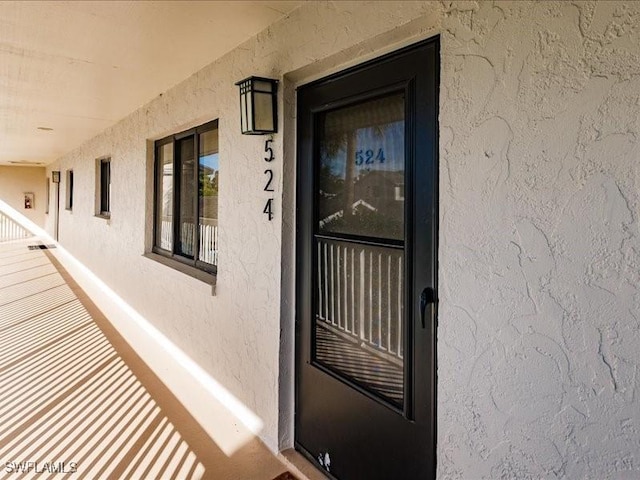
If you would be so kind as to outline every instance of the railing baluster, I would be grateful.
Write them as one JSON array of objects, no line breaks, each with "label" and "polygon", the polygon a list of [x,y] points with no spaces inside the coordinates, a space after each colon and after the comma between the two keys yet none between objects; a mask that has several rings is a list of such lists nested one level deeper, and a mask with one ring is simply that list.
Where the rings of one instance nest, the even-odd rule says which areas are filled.
[{"label": "railing baluster", "polygon": [[365,332],[365,252],[363,248],[362,248],[359,255],[360,271],[360,288],[359,295],[360,299],[359,306],[359,312],[360,314],[359,319],[360,323],[359,327],[360,333],[360,339],[364,341],[366,339]]},{"label": "railing baluster", "polygon": [[219,227],[215,226],[214,235],[214,264],[217,265],[218,263],[219,241],[218,243],[218,228]]},{"label": "railing baluster", "polygon": [[378,255],[378,316],[378,341],[377,345],[382,347],[382,255],[380,252]]},{"label": "railing baluster", "polygon": [[335,326],[335,318],[336,320],[335,311],[335,289],[334,266],[334,246],[332,243],[330,246],[330,259],[329,264],[331,268],[330,274],[331,280],[331,323]]},{"label": "railing baluster", "polygon": [[322,243],[324,253],[323,254],[323,260],[324,268],[323,272],[324,276],[324,284],[325,306],[325,317],[324,315],[325,320],[329,320],[328,293],[328,272],[327,263],[328,251],[328,247],[326,242]]},{"label": "railing baluster", "polygon": [[369,251],[369,299],[368,303],[369,309],[369,337],[368,339],[370,343],[374,344],[373,337],[373,304],[374,300],[373,293],[373,253]]},{"label": "railing baluster", "polygon": [[321,254],[322,246],[322,242],[319,242],[317,250],[318,254],[317,264],[318,278],[318,311],[320,319],[324,320],[323,315],[323,297],[322,292],[323,288],[321,264],[322,260],[322,252]]},{"label": "railing baluster", "polygon": [[349,297],[347,277],[347,247],[343,246],[342,264],[343,282],[343,311],[343,323],[345,331],[349,332]]},{"label": "railing baluster", "polygon": [[336,255],[335,259],[336,269],[336,277],[337,287],[336,291],[337,311],[337,318],[339,328],[344,328],[342,315],[343,311],[343,301],[341,279],[341,249],[340,245],[336,245]]},{"label": "railing baluster", "polygon": [[355,334],[356,332],[355,307],[356,302],[355,297],[355,248],[351,247],[351,271],[350,269],[351,274],[351,332]]},{"label": "railing baluster", "polygon": [[403,257],[399,255],[398,262],[398,297],[397,295],[398,301],[398,350],[397,350],[399,358],[403,358],[403,343],[404,338],[403,325],[403,313],[402,309],[403,299]]},{"label": "railing baluster", "polygon": [[391,307],[392,303],[391,292],[391,254],[387,258],[387,318],[386,322],[387,336],[386,350],[391,353]]}]

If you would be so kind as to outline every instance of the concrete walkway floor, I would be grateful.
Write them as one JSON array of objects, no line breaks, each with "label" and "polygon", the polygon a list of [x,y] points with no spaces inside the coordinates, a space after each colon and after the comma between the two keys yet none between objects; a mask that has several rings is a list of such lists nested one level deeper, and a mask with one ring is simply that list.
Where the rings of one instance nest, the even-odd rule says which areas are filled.
[{"label": "concrete walkway floor", "polygon": [[39,242],[36,237],[24,240],[0,243],[0,478],[175,479],[256,480],[295,479],[282,464],[256,437],[229,457],[221,450],[112,326],[48,249],[28,249]]}]

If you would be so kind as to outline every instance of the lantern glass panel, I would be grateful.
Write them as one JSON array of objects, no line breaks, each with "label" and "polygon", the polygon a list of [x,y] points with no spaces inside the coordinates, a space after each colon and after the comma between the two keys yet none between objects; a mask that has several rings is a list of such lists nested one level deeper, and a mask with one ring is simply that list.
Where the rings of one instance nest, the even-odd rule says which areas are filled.
[{"label": "lantern glass panel", "polygon": [[271,93],[272,91],[273,93],[273,84],[270,82],[260,80],[256,80],[254,83],[254,91],[267,92]]},{"label": "lantern glass panel", "polygon": [[241,112],[241,131],[245,133],[248,129],[248,125],[247,104],[247,95],[245,94],[241,94],[240,98]]},{"label": "lantern glass panel", "polygon": [[253,93],[249,92],[246,97],[247,98],[246,117],[246,122],[247,126],[246,131],[251,131],[255,130],[254,109]]},{"label": "lantern glass panel", "polygon": [[270,131],[274,129],[273,120],[273,103],[271,93],[266,93],[254,92],[255,110],[255,122],[254,129],[258,131]]}]

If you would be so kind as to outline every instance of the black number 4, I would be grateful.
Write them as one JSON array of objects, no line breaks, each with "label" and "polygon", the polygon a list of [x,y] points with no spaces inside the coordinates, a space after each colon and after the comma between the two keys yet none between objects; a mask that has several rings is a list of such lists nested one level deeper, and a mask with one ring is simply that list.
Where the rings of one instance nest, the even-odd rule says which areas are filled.
[{"label": "black number 4", "polygon": [[268,199],[263,210],[263,211],[267,216],[270,222],[273,218],[274,214],[273,213],[273,199],[271,198],[272,199]]}]

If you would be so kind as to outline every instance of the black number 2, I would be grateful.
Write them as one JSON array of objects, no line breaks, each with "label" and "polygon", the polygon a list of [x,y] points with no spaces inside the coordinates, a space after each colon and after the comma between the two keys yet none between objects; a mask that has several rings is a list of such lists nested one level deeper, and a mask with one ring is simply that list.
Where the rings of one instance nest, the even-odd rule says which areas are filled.
[{"label": "black number 2", "polygon": [[273,171],[270,169],[268,169],[263,172],[269,177],[266,184],[263,191],[272,192],[275,190],[271,187],[271,185],[273,181]]}]

